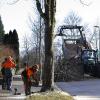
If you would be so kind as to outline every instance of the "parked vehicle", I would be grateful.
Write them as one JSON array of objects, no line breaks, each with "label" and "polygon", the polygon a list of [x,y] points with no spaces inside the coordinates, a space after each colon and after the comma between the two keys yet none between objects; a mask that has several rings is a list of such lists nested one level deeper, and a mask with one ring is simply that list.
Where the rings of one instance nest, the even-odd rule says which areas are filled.
[{"label": "parked vehicle", "polygon": [[97,68],[98,63],[98,59],[97,50],[88,49],[84,49],[83,51],[82,49],[81,57],[82,63],[84,67],[84,72],[91,75],[96,76]]},{"label": "parked vehicle", "polygon": [[[84,32],[84,35],[83,32],[83,26],[71,25],[65,25],[60,27],[59,34],[55,35],[57,36],[61,36],[65,37],[63,39],[63,44],[62,49],[64,58],[64,62],[66,62],[62,65],[64,66],[63,68],[64,70],[62,71],[62,70],[60,67],[59,70],[55,71],[56,74],[55,75],[56,79],[54,80],[59,79],[58,77],[60,76],[61,78],[61,75],[58,75],[62,73],[61,72],[63,72],[62,76],[63,81],[64,80],[79,80],[83,78],[84,76],[84,74],[88,74],[93,76],[100,77],[100,71],[99,64],[100,66],[98,59],[98,52],[97,50],[93,50],[91,45],[90,44],[87,40]],[[65,78],[63,79],[63,75]]]}]

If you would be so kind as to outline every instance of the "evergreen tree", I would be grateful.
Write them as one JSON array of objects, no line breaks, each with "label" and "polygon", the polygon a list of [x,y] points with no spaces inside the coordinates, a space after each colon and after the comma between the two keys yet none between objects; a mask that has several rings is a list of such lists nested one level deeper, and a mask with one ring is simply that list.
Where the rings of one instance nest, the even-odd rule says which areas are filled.
[{"label": "evergreen tree", "polygon": [[10,29],[9,34],[9,36],[8,43],[11,44],[14,42],[13,39],[13,33]]},{"label": "evergreen tree", "polygon": [[3,37],[5,32],[4,31],[4,27],[1,19],[1,15],[0,17],[0,42],[4,41],[3,40]]},{"label": "evergreen tree", "polygon": [[19,44],[19,42],[18,35],[16,29],[14,29],[13,32],[13,43],[15,44]]},{"label": "evergreen tree", "polygon": [[5,34],[3,40],[3,44],[5,44],[5,45],[9,43],[9,34]]},{"label": "evergreen tree", "polygon": [[19,41],[17,32],[14,28],[13,33],[10,29],[9,33],[4,35],[3,42],[4,45],[9,45],[10,49],[12,49],[14,51],[14,55],[16,59],[15,58],[16,64],[16,73],[19,68]]},{"label": "evergreen tree", "polygon": [[14,29],[13,32],[12,37],[12,41],[13,41],[11,45],[12,45],[12,47],[16,54],[16,59],[18,62],[19,56],[19,40],[18,35],[16,29]]}]

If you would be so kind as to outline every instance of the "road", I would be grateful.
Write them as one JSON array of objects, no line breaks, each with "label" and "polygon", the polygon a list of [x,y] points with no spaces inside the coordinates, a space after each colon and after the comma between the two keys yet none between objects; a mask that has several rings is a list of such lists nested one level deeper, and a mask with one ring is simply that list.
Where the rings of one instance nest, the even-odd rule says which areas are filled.
[{"label": "road", "polygon": [[67,92],[73,96],[75,100],[100,100],[100,79],[93,79],[89,80],[81,81],[67,82],[58,82],[56,83],[59,88],[64,91]]},{"label": "road", "polygon": [[[66,92],[70,94],[74,97],[75,100],[100,100],[100,79],[91,79],[89,80],[81,81],[65,82],[56,82],[57,87],[61,89],[61,90]],[[20,76],[15,76],[12,83],[12,92],[10,93],[7,91],[3,91],[1,88],[1,84],[0,87],[0,100],[25,100],[26,97],[24,93],[24,88],[23,83]],[[41,87],[41,86],[37,87],[32,87],[32,92],[35,92],[40,91]],[[18,92],[17,90],[17,95],[14,95],[14,88],[17,88]]]}]

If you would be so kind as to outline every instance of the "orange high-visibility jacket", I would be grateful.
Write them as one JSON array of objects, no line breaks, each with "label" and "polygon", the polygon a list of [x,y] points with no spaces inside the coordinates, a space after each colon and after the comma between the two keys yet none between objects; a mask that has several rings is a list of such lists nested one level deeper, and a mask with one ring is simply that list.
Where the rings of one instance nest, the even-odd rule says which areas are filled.
[{"label": "orange high-visibility jacket", "polygon": [[31,68],[33,67],[29,67],[27,68],[26,69],[26,73],[27,71],[28,80],[31,76],[35,76],[35,75],[37,71],[38,70]]},{"label": "orange high-visibility jacket", "polygon": [[32,69],[31,67],[28,67],[26,70],[28,78],[29,78],[35,74],[35,73]]},{"label": "orange high-visibility jacket", "polygon": [[12,68],[16,66],[16,65],[12,60],[8,59],[6,60],[8,61],[6,61],[1,65],[5,68]]}]

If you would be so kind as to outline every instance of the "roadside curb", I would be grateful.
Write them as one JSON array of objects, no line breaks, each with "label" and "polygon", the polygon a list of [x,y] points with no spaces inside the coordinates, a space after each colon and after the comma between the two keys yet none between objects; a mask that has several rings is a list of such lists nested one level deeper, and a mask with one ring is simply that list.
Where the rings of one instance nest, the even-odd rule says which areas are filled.
[{"label": "roadside curb", "polygon": [[73,97],[72,95],[65,91],[64,91],[57,86],[55,82],[55,86],[54,84],[56,90],[58,90],[58,91],[70,96]]}]

